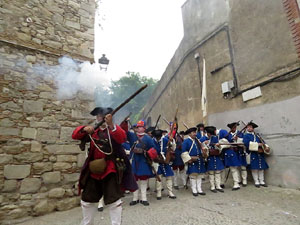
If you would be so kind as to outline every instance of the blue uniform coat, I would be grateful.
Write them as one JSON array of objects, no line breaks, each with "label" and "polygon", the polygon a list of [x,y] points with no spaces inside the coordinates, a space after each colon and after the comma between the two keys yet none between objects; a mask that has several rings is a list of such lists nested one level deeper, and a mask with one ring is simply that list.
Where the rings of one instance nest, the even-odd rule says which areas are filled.
[{"label": "blue uniform coat", "polygon": [[196,161],[191,163],[188,163],[188,165],[187,174],[196,173],[205,173],[206,171],[204,160],[202,156],[202,153],[200,148],[197,144],[196,141],[189,137],[185,139],[182,145],[182,152],[189,152],[189,155],[192,156],[197,156],[200,158]]},{"label": "blue uniform coat", "polygon": [[261,142],[257,136],[252,133],[246,133],[244,136],[243,140],[245,147],[246,145],[247,152],[250,152],[250,169],[253,170],[264,170],[269,168],[269,167],[265,159],[265,157],[264,153],[259,153],[255,151],[250,151],[249,149],[249,145],[250,141],[254,142],[261,143]]},{"label": "blue uniform coat", "polygon": [[[158,154],[163,154],[165,158],[166,157],[167,145],[168,141],[168,137],[162,137],[158,142],[154,137],[153,139],[155,148]],[[159,175],[163,175],[164,177],[173,176],[174,176],[174,173],[170,165],[165,163],[159,163],[159,165],[157,173]]]}]

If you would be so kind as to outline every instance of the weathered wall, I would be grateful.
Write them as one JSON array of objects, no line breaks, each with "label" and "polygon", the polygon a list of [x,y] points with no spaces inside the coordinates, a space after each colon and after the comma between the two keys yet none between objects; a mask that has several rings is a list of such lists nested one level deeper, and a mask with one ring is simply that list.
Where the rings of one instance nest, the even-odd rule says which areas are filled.
[{"label": "weathered wall", "polygon": [[[290,150],[297,148],[293,141],[298,139],[299,131],[292,128],[300,126],[300,122],[293,117],[299,111],[300,79],[299,75],[298,40],[299,10],[292,4],[292,10],[287,7],[293,0],[256,1],[246,0],[239,1],[235,0],[221,1],[217,4],[213,1],[188,0],[182,7],[185,35],[166,70],[153,95],[147,104],[144,111],[144,118],[151,117],[153,122],[159,114],[163,114],[168,120],[172,120],[177,104],[179,108],[179,129],[184,129],[181,122],[185,121],[190,127],[202,121],[200,76],[202,79],[202,57],[206,59],[208,115],[204,120],[207,124],[214,125],[220,128],[226,128],[226,124],[233,121],[242,120],[247,121],[252,119],[260,125],[262,133],[267,135],[266,139],[274,150],[273,156],[269,158],[269,162],[274,169],[268,173],[268,181],[273,184],[296,188],[300,186],[299,175],[294,175],[297,173],[296,166],[291,164],[299,158],[299,151]],[[241,93],[256,86],[261,86],[262,97],[244,102]],[[228,98],[223,98],[221,83],[234,80],[235,86]],[[291,165],[288,170],[290,178],[284,178],[285,173],[280,172],[278,180],[273,179],[278,171],[284,171],[287,165]],[[193,57],[197,52],[200,56],[200,75],[197,69],[197,60]],[[287,147],[285,143],[293,143],[286,151],[285,156],[281,154],[282,149]],[[293,121],[293,126],[287,121]],[[167,127],[162,122],[161,127]],[[280,120],[281,127],[277,124]],[[219,18],[215,12],[219,12]]]},{"label": "weathered wall", "polygon": [[[78,147],[78,142],[71,139],[72,132],[77,125],[84,124],[91,118],[88,113],[94,106],[93,98],[80,93],[67,100],[58,100],[57,95],[57,87],[53,77],[48,72],[46,68],[43,75],[36,69],[44,66],[48,69],[58,64],[58,59],[66,54],[77,60],[86,60],[93,61],[91,50],[93,46],[93,27],[94,1],[1,1],[0,40],[0,193],[0,221],[4,224],[14,224],[30,217],[40,215],[54,211],[66,210],[79,205],[80,200],[77,194],[77,185],[80,169],[85,159],[85,153],[80,151]],[[25,22],[29,16],[33,22]]]},{"label": "weathered wall", "polygon": [[46,50],[61,55],[70,55],[88,60],[93,57],[92,51],[94,48],[94,22],[95,0],[40,0],[2,0],[0,4],[0,39],[26,46]]}]

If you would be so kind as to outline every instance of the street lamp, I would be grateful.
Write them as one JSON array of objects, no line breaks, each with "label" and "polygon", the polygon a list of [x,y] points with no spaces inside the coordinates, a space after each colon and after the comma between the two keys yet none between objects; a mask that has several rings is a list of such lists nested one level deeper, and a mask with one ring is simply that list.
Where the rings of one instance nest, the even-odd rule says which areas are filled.
[{"label": "street lamp", "polygon": [[101,59],[100,57],[98,61],[100,66],[100,70],[108,71],[107,70],[107,66],[108,68],[109,61],[106,57],[105,54],[102,54],[102,55]]}]

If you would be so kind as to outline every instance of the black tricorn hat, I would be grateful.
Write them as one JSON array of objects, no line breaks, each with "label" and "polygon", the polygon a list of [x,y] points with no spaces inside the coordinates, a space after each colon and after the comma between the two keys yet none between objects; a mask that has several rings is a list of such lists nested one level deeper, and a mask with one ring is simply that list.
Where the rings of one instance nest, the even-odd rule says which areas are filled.
[{"label": "black tricorn hat", "polygon": [[145,130],[146,133],[151,132],[155,130],[155,127],[151,127],[151,126]]},{"label": "black tricorn hat", "polygon": [[235,126],[239,126],[239,122],[234,122],[226,125],[228,126],[226,127],[229,127],[231,129]]},{"label": "black tricorn hat", "polygon": [[203,123],[200,123],[196,125],[197,128],[201,127],[205,127]]},{"label": "black tricorn hat", "polygon": [[162,130],[163,133],[168,133],[168,131],[166,130]]},{"label": "black tricorn hat", "polygon": [[206,126],[204,129],[206,132],[212,135],[215,135],[216,127],[212,126]]},{"label": "black tricorn hat", "polygon": [[249,125],[252,126],[253,128],[257,128],[258,126],[258,125],[251,121],[246,125],[249,126]]},{"label": "black tricorn hat", "polygon": [[197,128],[196,127],[192,127],[190,128],[185,131],[185,135],[187,135],[191,133],[192,132],[196,132],[197,130]]},{"label": "black tricorn hat", "polygon": [[154,129],[151,133],[153,137],[158,137],[158,138],[162,136],[163,131],[159,129],[155,130]]},{"label": "black tricorn hat", "polygon": [[90,113],[91,115],[95,116],[99,114],[104,115],[111,113],[113,110],[112,108],[108,107],[97,107],[93,109]]},{"label": "black tricorn hat", "polygon": [[185,135],[185,131],[180,131],[179,134],[181,135]]}]

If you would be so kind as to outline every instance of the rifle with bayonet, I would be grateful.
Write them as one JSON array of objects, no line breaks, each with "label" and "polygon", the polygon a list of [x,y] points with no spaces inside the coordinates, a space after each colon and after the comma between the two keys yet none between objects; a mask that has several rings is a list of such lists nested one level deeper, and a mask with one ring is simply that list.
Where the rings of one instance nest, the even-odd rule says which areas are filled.
[{"label": "rifle with bayonet", "polygon": [[154,127],[154,131],[155,130],[161,117],[161,115],[159,115],[159,116]]},{"label": "rifle with bayonet", "polygon": [[[113,115],[117,112],[123,107],[131,100],[135,97],[147,87],[147,84],[143,86],[139,89],[133,94],[117,107],[117,108],[113,110],[110,114]],[[86,143],[90,140],[88,139],[83,139],[79,145],[80,148],[83,152],[85,149],[85,147]],[[98,123],[94,126],[94,130],[95,130],[101,126],[105,121],[104,119]]]},{"label": "rifle with bayonet", "polygon": [[174,131],[176,125],[176,131],[178,128],[177,120],[178,106],[177,107],[174,118],[171,128],[170,133],[168,140],[167,146],[166,155],[165,163],[168,164],[175,159],[175,154],[174,150],[176,149],[172,149],[172,143],[174,139],[173,131]]}]

